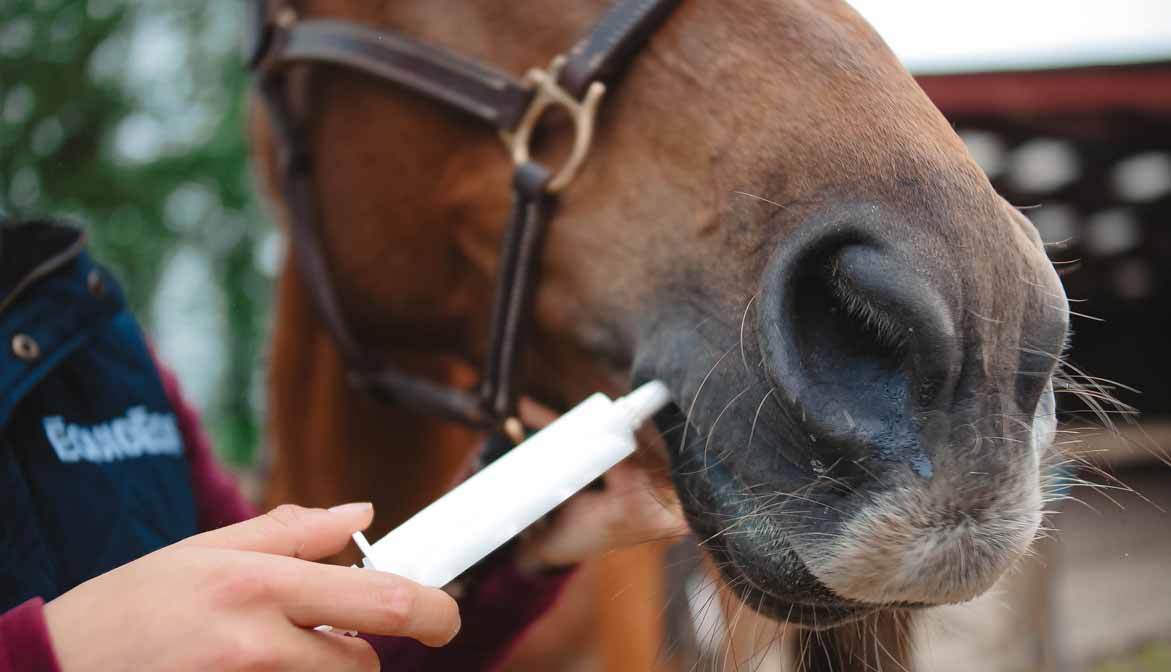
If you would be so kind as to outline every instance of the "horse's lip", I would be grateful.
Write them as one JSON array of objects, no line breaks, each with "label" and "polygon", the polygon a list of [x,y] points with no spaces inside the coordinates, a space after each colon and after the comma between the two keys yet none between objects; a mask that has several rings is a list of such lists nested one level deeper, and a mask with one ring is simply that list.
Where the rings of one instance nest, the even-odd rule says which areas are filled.
[{"label": "horse's lip", "polygon": [[[873,604],[838,598],[840,602],[832,604],[798,600],[773,593],[758,584],[749,571],[745,570],[717,536],[700,543],[726,568],[732,569],[741,587],[735,592],[748,591],[751,595],[740,594],[740,599],[750,606],[755,605],[759,612],[767,606],[769,612],[764,615],[797,625],[818,629],[851,622],[880,610],[925,608],[932,605],[907,603],[889,604]],[[646,381],[636,381],[637,385]]]},{"label": "horse's lip", "polygon": [[824,605],[816,605],[779,598],[767,592],[758,590],[753,586],[747,586],[738,595],[738,599],[750,606],[755,605],[757,611],[766,617],[788,624],[816,630],[835,627],[858,620],[879,610],[875,607],[828,607]]},{"label": "horse's lip", "polygon": [[819,628],[850,622],[876,611],[880,606],[855,603],[849,603],[844,600],[839,604],[827,604],[793,599],[789,597],[777,595],[760,586],[749,572],[745,570],[724,545],[722,539],[715,536],[700,543],[725,569],[734,572],[733,581],[724,581],[729,585],[740,584],[735,591],[741,601],[768,617],[804,627]]},{"label": "horse's lip", "polygon": [[814,629],[830,628],[854,621],[879,611],[895,609],[921,609],[932,605],[907,603],[887,604],[873,604],[844,600],[839,604],[827,604],[804,601],[777,595],[759,586],[748,572],[743,569],[733,556],[717,544],[705,544],[713,554],[719,556],[725,567],[734,569],[739,588],[735,589],[738,599],[766,616],[786,623]]},{"label": "horse's lip", "polygon": [[832,622],[827,622],[825,618],[816,619],[812,627],[819,627],[817,620],[821,621],[820,625],[829,626],[851,621],[877,611],[894,609],[907,610],[925,609],[936,605],[921,603],[903,602],[878,604],[840,598],[840,603],[830,604],[803,601],[777,595],[759,585],[750,573],[743,568],[732,553],[728,552],[722,544],[711,543],[706,544],[712,553],[719,556],[725,566],[734,569],[740,584],[756,594],[757,598],[763,598],[795,608],[816,614],[840,614],[839,618]]}]

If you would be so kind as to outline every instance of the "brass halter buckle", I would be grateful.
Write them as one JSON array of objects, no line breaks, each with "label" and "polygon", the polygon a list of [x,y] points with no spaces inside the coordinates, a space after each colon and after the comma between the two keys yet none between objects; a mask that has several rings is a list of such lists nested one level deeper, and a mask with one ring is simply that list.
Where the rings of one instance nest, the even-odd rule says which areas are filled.
[{"label": "brass halter buckle", "polygon": [[565,56],[557,56],[547,70],[534,68],[527,73],[525,79],[534,85],[535,93],[516,129],[511,132],[502,131],[501,136],[517,166],[531,161],[530,145],[533,132],[546,110],[554,106],[560,107],[568,113],[574,125],[574,141],[568,157],[551,179],[547,188],[547,193],[559,193],[570,185],[588,156],[593,136],[597,109],[606,88],[601,82],[593,82],[587,90],[583,100],[579,101],[564,90],[557,82],[559,74],[566,61]]}]

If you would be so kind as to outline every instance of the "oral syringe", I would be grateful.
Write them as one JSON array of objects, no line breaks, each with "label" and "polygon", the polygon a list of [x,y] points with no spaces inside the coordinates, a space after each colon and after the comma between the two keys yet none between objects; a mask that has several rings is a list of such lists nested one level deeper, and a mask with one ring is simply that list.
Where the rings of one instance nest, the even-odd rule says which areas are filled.
[{"label": "oral syringe", "polygon": [[353,536],[363,554],[365,567],[397,574],[424,585],[437,588],[445,586],[483,558],[542,517],[636,450],[635,430],[671,401],[667,386],[655,380],[614,401],[599,393],[591,396],[371,545],[360,531]]}]

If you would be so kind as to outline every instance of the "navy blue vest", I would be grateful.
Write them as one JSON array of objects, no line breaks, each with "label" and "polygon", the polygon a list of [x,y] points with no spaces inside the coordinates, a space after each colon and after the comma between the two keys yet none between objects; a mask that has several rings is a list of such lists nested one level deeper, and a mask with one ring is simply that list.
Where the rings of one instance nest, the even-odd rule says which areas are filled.
[{"label": "navy blue vest", "polygon": [[189,470],[175,417],[143,337],[115,280],[83,251],[83,234],[71,228],[41,223],[0,227],[0,613],[35,595],[50,600],[75,585],[196,532],[195,508]]}]

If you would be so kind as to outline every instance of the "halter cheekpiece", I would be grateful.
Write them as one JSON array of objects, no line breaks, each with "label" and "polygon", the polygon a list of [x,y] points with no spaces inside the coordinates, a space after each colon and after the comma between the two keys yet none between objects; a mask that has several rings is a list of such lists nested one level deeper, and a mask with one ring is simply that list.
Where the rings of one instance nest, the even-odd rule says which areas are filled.
[{"label": "halter cheekpiece", "polygon": [[[530,310],[542,241],[559,193],[567,189],[589,155],[597,110],[606,89],[633,55],[679,4],[679,0],[618,0],[588,35],[546,69],[531,69],[523,80],[403,35],[341,20],[300,17],[297,0],[249,0],[245,56],[254,73],[280,148],[280,185],[288,210],[292,251],[319,315],[347,363],[350,382],[375,397],[483,429],[500,429],[515,441],[522,432],[516,413],[516,396],[513,380],[525,322]],[[512,207],[505,233],[496,283],[487,350],[478,384],[471,390],[459,389],[375,363],[372,350],[357,340],[342,311],[321,242],[317,200],[312,187],[313,159],[306,137],[304,115],[296,113],[289,94],[288,73],[293,66],[316,63],[338,65],[358,70],[453,107],[496,128],[515,163]],[[530,157],[531,137],[546,109],[560,107],[572,120],[573,142],[565,162],[553,171]]]}]

